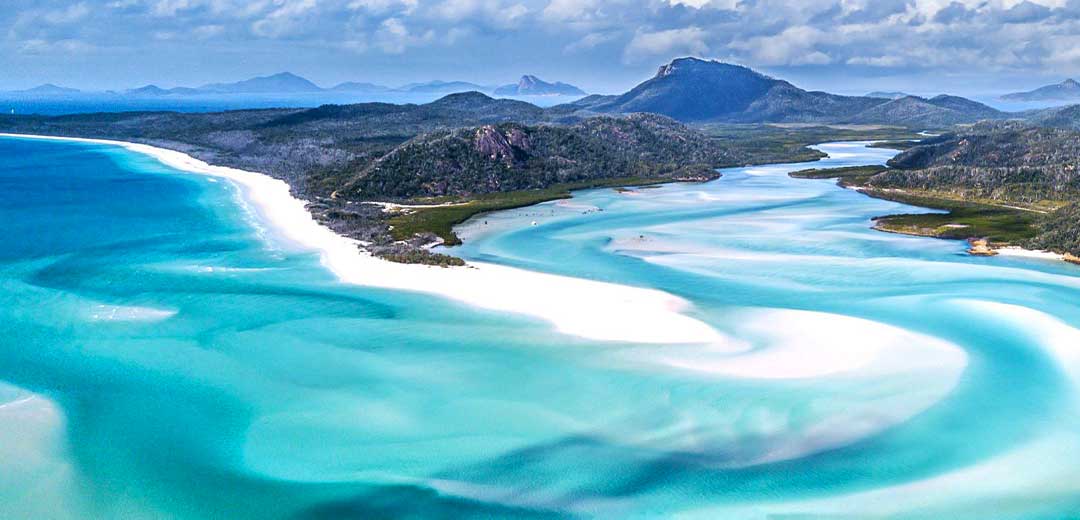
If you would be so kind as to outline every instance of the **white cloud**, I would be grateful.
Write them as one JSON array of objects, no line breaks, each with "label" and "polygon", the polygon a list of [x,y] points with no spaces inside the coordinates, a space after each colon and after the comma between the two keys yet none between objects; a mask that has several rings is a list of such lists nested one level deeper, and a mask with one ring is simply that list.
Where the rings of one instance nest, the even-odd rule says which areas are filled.
[{"label": "white cloud", "polygon": [[425,45],[431,43],[435,38],[434,30],[429,30],[419,35],[412,34],[402,20],[395,18],[391,18],[384,21],[376,32],[374,40],[376,45],[388,54],[402,54],[410,47]]},{"label": "white cloud", "polygon": [[210,24],[196,27],[191,31],[194,37],[201,40],[209,39],[217,36],[225,32],[225,26],[218,24]]},{"label": "white cloud", "polygon": [[769,36],[756,37],[743,42],[737,42],[731,45],[732,49],[742,50],[749,54],[755,64],[772,66],[781,65],[787,65],[826,64],[832,61],[828,55],[816,47],[818,42],[829,37],[821,30],[807,26],[798,26],[787,28],[781,33]]},{"label": "white cloud", "polygon": [[71,24],[82,20],[90,14],[90,9],[83,1],[60,10],[46,12],[41,18],[46,22],[52,24]]},{"label": "white cloud", "polygon": [[347,4],[347,8],[351,10],[364,11],[377,15],[381,15],[391,13],[407,15],[412,14],[419,5],[418,0],[352,0]]},{"label": "white cloud", "polygon": [[709,48],[705,41],[707,32],[700,28],[693,26],[681,29],[675,29],[652,32],[638,31],[626,47],[623,56],[625,62],[637,62],[647,59],[661,57],[669,57],[674,54],[703,55],[707,53]]},{"label": "white cloud", "polygon": [[316,0],[275,0],[276,8],[261,19],[252,24],[252,31],[259,36],[274,38],[286,36],[312,28],[304,23],[303,17],[314,10],[317,5]]},{"label": "white cloud", "polygon": [[81,54],[89,52],[95,49],[95,46],[79,40],[71,39],[66,39],[54,41],[50,41],[41,39],[33,39],[22,42],[19,49],[26,54]]},{"label": "white cloud", "polygon": [[620,0],[0,0],[9,15],[0,19],[0,54],[61,53],[144,48],[158,38],[170,39],[169,47],[190,46],[192,53],[213,52],[214,46],[200,43],[227,35],[235,45],[273,45],[264,40],[279,39],[300,43],[285,53],[317,52],[321,49],[345,49],[373,53],[402,54],[427,46],[426,62],[459,60],[463,52],[485,52],[511,39],[517,43],[514,56],[540,60],[606,60],[604,64],[653,64],[677,55],[710,54],[761,68],[835,63],[839,66],[945,70],[1080,73],[1080,0]]},{"label": "white cloud", "polygon": [[592,12],[600,2],[597,0],[552,0],[541,12],[543,19],[550,22],[557,22],[578,21],[586,17],[591,16]]},{"label": "white cloud", "polygon": [[596,47],[615,40],[619,34],[615,32],[607,33],[591,33],[586,35],[580,39],[565,46],[564,53],[572,53],[592,49]]}]

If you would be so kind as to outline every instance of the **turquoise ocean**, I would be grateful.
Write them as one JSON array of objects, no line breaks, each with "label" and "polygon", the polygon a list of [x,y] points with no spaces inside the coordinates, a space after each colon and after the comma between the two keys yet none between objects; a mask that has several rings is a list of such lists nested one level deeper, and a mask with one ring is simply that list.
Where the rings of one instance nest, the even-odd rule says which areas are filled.
[{"label": "turquoise ocean", "polygon": [[[319,253],[282,240],[242,203],[238,189],[225,181],[171,169],[146,156],[99,144],[0,138],[0,518],[246,519],[599,517],[1080,519],[1080,267],[1036,258],[967,256],[964,243],[886,234],[870,229],[872,216],[924,210],[867,197],[826,180],[792,180],[786,174],[807,164],[732,168],[712,183],[577,192],[573,198],[474,218],[459,229],[466,244],[445,251],[472,260],[666,291],[692,303],[686,313],[713,326],[741,349],[593,341],[559,333],[546,321],[471,307],[432,295],[345,285],[321,265]],[[821,166],[880,164],[895,153],[856,142],[820,145],[830,156]]]}]

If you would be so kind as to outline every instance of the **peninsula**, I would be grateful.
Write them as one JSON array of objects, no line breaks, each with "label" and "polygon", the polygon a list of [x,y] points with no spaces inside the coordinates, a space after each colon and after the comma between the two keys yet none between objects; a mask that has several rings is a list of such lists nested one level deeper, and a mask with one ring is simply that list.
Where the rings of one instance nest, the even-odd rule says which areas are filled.
[{"label": "peninsula", "polygon": [[[659,68],[655,76],[620,96],[592,96],[546,109],[522,101],[492,98],[479,92],[453,94],[424,105],[376,103],[202,113],[138,112],[60,116],[0,115],[0,132],[106,139],[147,144],[183,152],[211,164],[265,173],[288,183],[294,195],[307,201],[312,215],[335,231],[354,239],[372,254],[394,261],[454,265],[461,260],[432,251],[430,245],[459,243],[452,227],[481,212],[522,206],[568,196],[570,190],[674,182],[699,182],[717,178],[716,169],[740,165],[813,160],[822,156],[805,145],[834,140],[887,140],[908,149],[880,172],[845,172],[846,182],[870,195],[954,210],[951,217],[889,217],[878,221],[879,228],[954,238],[988,238],[994,243],[1015,244],[1080,255],[1072,233],[1075,167],[1066,156],[1019,152],[1043,142],[1063,143],[1067,151],[1079,118],[1062,108],[1011,115],[957,96],[883,98],[847,96],[808,91],[742,66],[683,57]],[[958,164],[948,149],[968,148],[987,139],[1018,152],[1008,155],[968,152]],[[917,132],[930,129],[944,136],[916,144]],[[987,175],[995,182],[993,191],[967,189],[962,186],[986,186]],[[303,86],[296,78],[273,79]]]}]

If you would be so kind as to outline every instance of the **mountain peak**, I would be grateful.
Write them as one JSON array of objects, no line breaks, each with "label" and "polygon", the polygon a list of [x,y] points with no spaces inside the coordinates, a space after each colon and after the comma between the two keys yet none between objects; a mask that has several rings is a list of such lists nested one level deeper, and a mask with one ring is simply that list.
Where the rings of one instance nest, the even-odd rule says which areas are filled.
[{"label": "mountain peak", "polygon": [[274,74],[264,77],[267,79],[279,79],[298,80],[302,80],[307,81],[307,80],[291,72],[285,71]]},{"label": "mountain peak", "polygon": [[789,84],[758,73],[746,67],[715,61],[688,57],[676,59],[660,67],[656,75],[628,92],[611,100],[601,103],[593,109],[600,112],[648,112],[657,113],[685,121],[700,121],[724,118],[746,111],[753,102],[763,99],[773,89],[790,91],[793,96],[800,92]]},{"label": "mountain peak", "polygon": [[1015,101],[1072,101],[1080,99],[1080,83],[1070,78],[1060,83],[1044,86],[1031,91],[1023,92],[1018,92],[1004,95],[1000,99]]},{"label": "mountain peak", "polygon": [[479,91],[465,91],[467,92],[452,93],[438,99],[429,104],[437,106],[455,106],[481,104],[485,104],[495,99]]},{"label": "mountain peak", "polygon": [[709,60],[693,57],[684,57],[674,59],[670,63],[660,66],[655,77],[659,78],[676,75],[682,73],[692,73],[704,71],[719,71],[751,74],[763,77],[765,76],[747,67],[719,61],[717,60]]},{"label": "mountain peak", "polygon": [[63,87],[50,83],[46,83],[29,89],[14,91],[12,92],[28,95],[36,95],[40,96],[45,95],[59,95],[80,93],[80,91],[76,89]]},{"label": "mountain peak", "polygon": [[257,77],[234,83],[219,83],[202,86],[201,90],[220,93],[282,93],[315,92],[323,90],[308,80],[290,72],[280,72],[272,75]]},{"label": "mountain peak", "polygon": [[574,86],[560,82],[551,83],[545,81],[534,75],[526,74],[521,77],[517,84],[504,85],[495,89],[494,93],[501,96],[544,95],[584,96],[586,94],[582,90]]}]

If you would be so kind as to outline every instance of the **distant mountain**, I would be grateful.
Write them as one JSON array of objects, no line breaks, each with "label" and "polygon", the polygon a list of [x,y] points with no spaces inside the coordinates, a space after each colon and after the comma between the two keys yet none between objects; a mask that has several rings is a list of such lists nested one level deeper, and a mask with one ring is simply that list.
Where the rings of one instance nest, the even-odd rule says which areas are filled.
[{"label": "distant mountain", "polygon": [[577,87],[565,83],[559,82],[552,83],[546,82],[532,75],[525,75],[520,79],[518,83],[499,87],[494,91],[494,95],[507,96],[555,95],[568,96],[584,96],[587,94]]},{"label": "distant mountain", "polygon": [[196,89],[202,92],[231,94],[238,93],[294,93],[319,92],[323,90],[309,80],[288,72],[283,72],[274,75],[254,78],[234,83],[217,83],[205,85]]},{"label": "distant mountain", "polygon": [[660,68],[654,77],[619,96],[591,96],[574,103],[553,108],[553,112],[567,114],[576,112],[611,113],[651,112],[669,116],[685,122],[774,123],[782,122],[904,124],[915,126],[932,126],[975,122],[982,119],[1004,117],[1002,113],[976,102],[951,96],[939,96],[929,100],[910,96],[894,100],[872,97],[846,96],[803,90],[788,82],[770,77],[742,66],[693,58],[679,58]]},{"label": "distant mountain", "polygon": [[848,116],[880,103],[880,99],[840,96],[819,92],[809,92],[798,88],[785,81],[775,79],[742,66],[693,58],[681,58],[659,68],[655,76],[626,93],[613,98],[599,97],[589,109],[596,112],[609,113],[649,112],[662,114],[683,121],[774,122],[795,121],[813,121]]},{"label": "distant mountain", "polygon": [[1014,93],[1001,96],[1001,100],[1014,101],[1059,101],[1080,100],[1080,83],[1072,79],[1068,79],[1063,82],[1058,84],[1041,87],[1031,91]]},{"label": "distant mountain", "polygon": [[154,85],[145,85],[147,86],[127,90],[123,93],[128,95],[143,96],[161,96],[168,95],[169,91]]},{"label": "distant mountain", "polygon": [[344,82],[333,87],[327,90],[338,92],[369,93],[381,93],[391,91],[392,89],[386,86],[363,82]]},{"label": "distant mountain", "polygon": [[952,96],[938,96],[929,100],[915,96],[909,96],[902,98],[888,101],[860,113],[849,120],[854,123],[886,123],[913,126],[949,126],[961,123],[969,123],[984,119],[995,119],[1003,117],[1005,114],[985,105],[969,100]]},{"label": "distant mountain", "polygon": [[953,110],[966,117],[974,117],[980,119],[997,119],[1006,116],[1006,114],[985,104],[961,97],[942,94],[929,99],[926,102],[942,108]]},{"label": "distant mountain", "polygon": [[63,87],[51,84],[45,84],[35,87],[29,89],[12,91],[10,93],[14,94],[38,96],[45,96],[66,95],[82,93],[77,89]]},{"label": "distant mountain", "polygon": [[899,99],[910,96],[909,94],[903,92],[895,91],[876,91],[868,93],[865,97],[873,98],[890,99]]},{"label": "distant mountain", "polygon": [[475,91],[480,92],[488,92],[492,88],[462,81],[444,81],[436,80],[423,83],[415,83],[403,86],[399,90],[412,93],[423,93],[446,94]]}]

